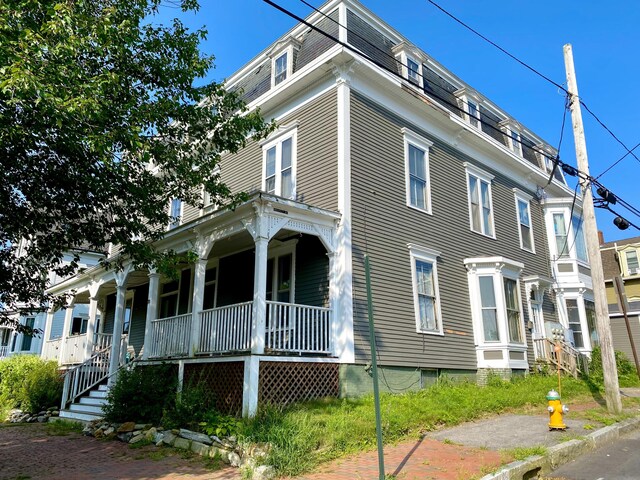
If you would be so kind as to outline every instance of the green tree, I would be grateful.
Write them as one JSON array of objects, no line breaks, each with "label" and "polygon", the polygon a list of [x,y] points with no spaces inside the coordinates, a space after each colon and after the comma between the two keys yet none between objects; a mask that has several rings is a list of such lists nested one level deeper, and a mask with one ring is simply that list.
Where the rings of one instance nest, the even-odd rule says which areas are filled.
[{"label": "green tree", "polygon": [[[196,86],[213,66],[213,58],[200,52],[199,45],[206,34],[205,30],[190,31],[176,18],[168,26],[155,22],[162,0],[2,0],[0,8],[0,222],[0,322],[7,322],[9,311],[42,309],[50,299],[44,294],[49,270],[64,276],[77,272],[79,257],[65,267],[61,262],[64,251],[103,250],[109,242],[122,246],[122,258],[105,266],[116,269],[127,258],[140,267],[172,263],[172,254],[155,251],[151,243],[163,235],[170,220],[168,202],[175,197],[190,205],[200,205],[203,186],[219,204],[233,204],[243,197],[232,194],[213,172],[222,152],[236,152],[250,135],[261,138],[273,127],[264,123],[258,111],[248,112],[238,93],[226,90],[222,82]],[[197,0],[172,1],[184,11],[198,9]],[[18,255],[19,243],[24,239],[25,254]]]}]

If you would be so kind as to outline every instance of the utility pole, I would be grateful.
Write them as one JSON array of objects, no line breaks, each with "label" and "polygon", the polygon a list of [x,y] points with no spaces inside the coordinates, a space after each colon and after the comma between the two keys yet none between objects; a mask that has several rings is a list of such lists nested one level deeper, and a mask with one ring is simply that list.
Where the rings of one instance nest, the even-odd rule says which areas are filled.
[{"label": "utility pole", "polygon": [[[595,216],[591,183],[588,179],[580,178],[580,182],[583,199],[583,222],[588,254],[590,262],[596,318],[597,332],[600,339],[606,403],[609,413],[619,414],[622,410],[622,406],[617,372],[610,328],[608,318],[608,310],[603,270],[599,247],[598,234]],[[570,105],[578,169],[584,174],[589,176],[589,167],[579,98],[571,45],[567,44],[563,47],[568,89],[570,96]]]}]

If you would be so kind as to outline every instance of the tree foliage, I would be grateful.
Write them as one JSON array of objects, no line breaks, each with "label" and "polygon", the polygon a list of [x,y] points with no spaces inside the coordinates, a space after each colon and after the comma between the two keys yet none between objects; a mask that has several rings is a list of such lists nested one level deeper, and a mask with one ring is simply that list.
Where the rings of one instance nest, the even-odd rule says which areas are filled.
[{"label": "tree foliage", "polygon": [[[227,90],[222,82],[196,86],[213,66],[213,57],[202,54],[198,46],[207,33],[203,30],[190,31],[176,18],[168,26],[156,22],[161,0],[3,0],[0,4],[0,160],[2,179],[0,190],[0,305],[6,322],[8,311],[42,309],[49,300],[45,294],[49,270],[65,277],[78,270],[78,252],[85,249],[102,252],[109,243],[121,245],[122,259],[106,266],[117,268],[124,257],[143,267],[170,261],[171,253],[155,251],[151,242],[161,237],[170,221],[168,205],[170,198],[179,198],[188,205],[202,204],[202,185],[220,205],[239,201],[213,172],[222,152],[234,152],[243,147],[249,135],[264,136],[273,126],[264,123],[258,111],[247,111],[238,94]],[[176,3],[184,10],[198,10],[196,0],[182,0]],[[66,266],[61,263],[64,251],[75,252],[75,260]],[[26,250],[20,256],[18,249],[22,239]]]}]

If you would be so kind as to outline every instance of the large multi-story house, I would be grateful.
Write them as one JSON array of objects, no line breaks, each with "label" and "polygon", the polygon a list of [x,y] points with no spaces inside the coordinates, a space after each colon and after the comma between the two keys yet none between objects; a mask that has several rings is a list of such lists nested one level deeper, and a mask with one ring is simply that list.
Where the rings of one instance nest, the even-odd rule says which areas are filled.
[{"label": "large multi-story house", "polygon": [[45,352],[59,345],[61,362],[69,367],[65,404],[71,405],[102,381],[112,381],[125,352],[143,362],[172,361],[183,381],[199,377],[209,382],[222,409],[252,414],[260,402],[286,402],[326,395],[355,395],[371,389],[364,254],[370,256],[376,338],[384,388],[393,392],[422,387],[442,375],[483,379],[489,371],[504,375],[523,374],[549,355],[552,330],[566,332],[566,352],[589,352],[592,346],[592,286],[581,224],[581,201],[567,185],[561,171],[552,167],[555,149],[354,0],[330,0],[229,78],[226,85],[242,92],[249,108],[257,108],[280,126],[267,140],[250,142],[241,152],[222,156],[219,173],[231,190],[250,192],[250,199],[233,210],[216,208],[205,197],[203,210],[168,199],[168,209],[181,220],[171,225],[157,248],[196,252],[199,259],[172,279],[130,267],[118,272],[94,268],[56,285],[52,293],[75,292],[74,305],[86,305],[88,319],[81,344],[69,345],[74,315],[67,310],[60,340],[52,340],[48,321]]},{"label": "large multi-story house", "polygon": [[[24,354],[41,355],[44,343],[43,334],[47,320],[47,312],[41,311],[17,312],[12,316],[16,322],[32,329],[38,333],[31,335],[21,333],[11,325],[0,325],[0,358],[6,357],[18,354]],[[63,265],[71,262],[75,254],[79,257],[78,264],[80,270],[95,266],[104,255],[103,253],[83,250],[84,251],[71,251],[63,255],[62,261]],[[82,310],[82,306],[78,306],[73,312],[74,323],[70,333],[72,335],[78,333],[87,324],[88,312]],[[64,317],[64,311],[52,312],[51,322],[49,322],[51,338],[60,338],[62,334],[62,324]],[[54,285],[62,280],[55,272],[48,272],[48,285]],[[21,243],[17,255],[25,255],[24,248]],[[54,352],[45,352],[47,358],[55,357]]]},{"label": "large multi-story house", "polygon": [[627,314],[636,349],[640,348],[640,236],[606,243],[601,239],[600,249],[602,258],[608,304],[610,324],[614,348],[623,352],[630,359],[634,358],[624,317],[614,285],[614,278],[620,276],[626,302]]}]

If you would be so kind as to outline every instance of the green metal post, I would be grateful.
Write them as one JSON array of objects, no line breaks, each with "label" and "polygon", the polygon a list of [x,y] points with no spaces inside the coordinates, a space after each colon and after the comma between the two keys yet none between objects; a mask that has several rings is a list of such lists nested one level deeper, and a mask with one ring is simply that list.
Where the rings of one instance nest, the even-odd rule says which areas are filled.
[{"label": "green metal post", "polygon": [[381,420],[381,415],[378,378],[377,369],[377,363],[376,346],[374,325],[372,295],[371,290],[369,256],[365,254],[364,258],[365,268],[368,309],[368,315],[370,334],[370,339],[371,359],[373,382],[377,440],[379,472],[379,479],[384,480],[385,476],[383,444]]}]

